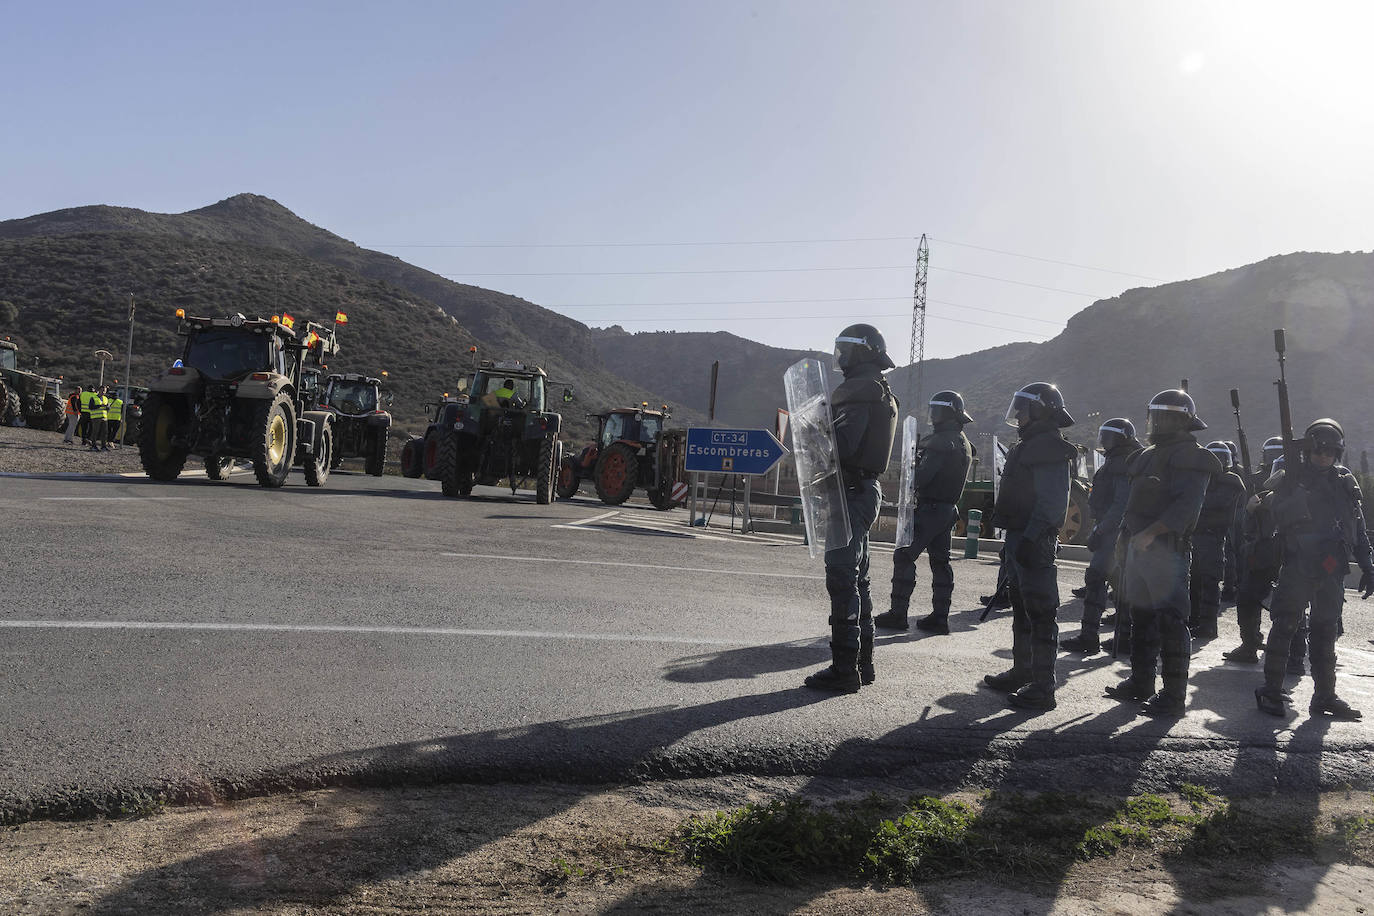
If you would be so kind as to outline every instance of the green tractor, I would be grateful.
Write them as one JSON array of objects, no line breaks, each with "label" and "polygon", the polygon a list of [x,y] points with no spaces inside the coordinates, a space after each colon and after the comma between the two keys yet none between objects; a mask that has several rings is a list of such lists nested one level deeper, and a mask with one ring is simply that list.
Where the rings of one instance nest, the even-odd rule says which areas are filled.
[{"label": "green tractor", "polygon": [[65,422],[65,408],[61,393],[61,380],[42,376],[19,368],[18,346],[8,339],[0,341],[0,425],[11,426],[23,425],[49,431],[63,430]]},{"label": "green tractor", "polygon": [[380,379],[357,374],[331,374],[324,381],[319,397],[321,409],[329,410],[335,414],[333,467],[337,468],[345,458],[363,458],[365,471],[369,476],[383,476],[392,417],[383,407],[383,396],[380,390]]},{"label": "green tractor", "polygon": [[[482,360],[470,381],[464,380],[465,392],[454,405],[441,405],[436,417],[443,416],[426,439],[425,473],[439,478],[445,496],[469,496],[474,485],[495,485],[505,479],[514,495],[520,483],[533,483],[538,504],[547,504],[554,499],[554,482],[563,449],[558,437],[562,416],[546,409],[548,381],[544,370],[517,362]],[[430,447],[434,449],[434,462],[427,460]]]}]

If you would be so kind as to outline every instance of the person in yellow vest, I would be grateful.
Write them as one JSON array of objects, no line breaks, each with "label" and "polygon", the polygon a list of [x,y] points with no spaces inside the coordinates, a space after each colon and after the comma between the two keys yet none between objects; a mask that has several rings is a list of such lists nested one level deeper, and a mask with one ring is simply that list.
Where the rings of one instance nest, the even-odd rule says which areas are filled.
[{"label": "person in yellow vest", "polygon": [[65,409],[66,426],[64,437],[64,444],[74,444],[74,437],[80,424],[81,414],[81,396],[83,392],[83,387],[78,385],[73,393],[66,398]]},{"label": "person in yellow vest", "polygon": [[90,403],[91,427],[89,432],[90,442],[89,450],[100,451],[104,448],[108,448],[106,441],[107,424],[105,411],[108,403],[107,389],[102,386]]},{"label": "person in yellow vest", "polygon": [[80,419],[78,426],[78,430],[83,446],[91,446],[91,404],[96,395],[95,388],[90,388],[81,392],[79,401]]},{"label": "person in yellow vest", "polygon": [[117,445],[119,441],[119,431],[122,425],[124,403],[117,388],[110,398],[106,409],[107,425],[107,436],[105,448],[110,449],[112,445]]}]

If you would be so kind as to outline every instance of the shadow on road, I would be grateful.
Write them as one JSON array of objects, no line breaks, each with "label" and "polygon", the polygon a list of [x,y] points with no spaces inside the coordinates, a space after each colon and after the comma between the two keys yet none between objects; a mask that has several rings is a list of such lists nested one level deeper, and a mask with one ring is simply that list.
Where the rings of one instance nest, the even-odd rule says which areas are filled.
[{"label": "shadow on road", "polygon": [[777,672],[795,670],[816,665],[828,659],[827,641],[823,638],[816,638],[762,646],[753,646],[686,657],[669,662],[664,678],[670,681],[685,683],[701,683],[728,680],[746,680]]}]

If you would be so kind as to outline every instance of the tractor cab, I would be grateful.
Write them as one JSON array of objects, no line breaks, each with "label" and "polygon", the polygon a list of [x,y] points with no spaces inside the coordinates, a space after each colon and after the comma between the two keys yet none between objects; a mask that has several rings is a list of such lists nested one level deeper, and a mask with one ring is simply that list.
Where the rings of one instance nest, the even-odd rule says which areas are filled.
[{"label": "tractor cab", "polygon": [[353,415],[367,414],[379,409],[380,397],[380,379],[358,375],[330,375],[328,379],[323,393],[322,402],[329,407],[344,414]]},{"label": "tractor cab", "polygon": [[490,362],[486,360],[474,375],[467,393],[470,399],[485,408],[507,408],[538,413],[545,411],[546,384],[547,378],[543,370],[526,368],[523,364],[513,361]]},{"label": "tractor cab", "polygon": [[17,345],[8,340],[0,341],[0,369],[18,370],[17,349]]},{"label": "tractor cab", "polygon": [[625,441],[646,445],[654,442],[663,428],[663,423],[670,415],[663,411],[652,411],[642,406],[640,409],[628,408],[618,408],[603,414],[591,415],[598,419],[598,445],[603,449],[616,442]]}]

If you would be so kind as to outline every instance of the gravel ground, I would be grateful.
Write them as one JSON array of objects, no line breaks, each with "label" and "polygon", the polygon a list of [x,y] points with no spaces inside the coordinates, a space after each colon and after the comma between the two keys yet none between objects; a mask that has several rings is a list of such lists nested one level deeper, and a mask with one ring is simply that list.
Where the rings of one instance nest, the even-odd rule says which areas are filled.
[{"label": "gravel ground", "polygon": [[141,472],[137,449],[134,445],[114,446],[109,452],[93,452],[80,445],[79,441],[71,445],[63,444],[63,433],[20,427],[0,427],[0,473],[72,473],[93,475]]}]

